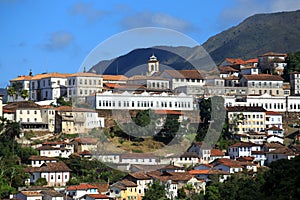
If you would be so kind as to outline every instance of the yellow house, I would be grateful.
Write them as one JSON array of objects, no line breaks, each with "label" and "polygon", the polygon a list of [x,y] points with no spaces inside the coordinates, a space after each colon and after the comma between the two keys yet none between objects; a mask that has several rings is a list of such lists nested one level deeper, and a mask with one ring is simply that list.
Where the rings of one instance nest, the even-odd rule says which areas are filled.
[{"label": "yellow house", "polygon": [[110,196],[114,197],[118,200],[133,200],[137,199],[138,194],[137,191],[137,184],[131,181],[125,179],[118,182],[117,182],[110,186]]}]

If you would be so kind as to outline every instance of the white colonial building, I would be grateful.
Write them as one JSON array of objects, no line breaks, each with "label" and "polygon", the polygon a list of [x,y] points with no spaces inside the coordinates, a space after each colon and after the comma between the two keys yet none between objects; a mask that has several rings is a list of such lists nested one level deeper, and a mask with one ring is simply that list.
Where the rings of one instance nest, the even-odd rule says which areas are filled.
[{"label": "white colonial building", "polygon": [[95,106],[95,109],[102,109],[133,110],[144,110],[148,109],[157,110],[183,110],[185,111],[194,110],[195,106],[194,104],[194,100],[193,96],[182,93],[178,94],[170,94],[163,92],[162,93],[150,92],[137,93],[133,92],[114,93],[111,91],[107,91],[102,93],[98,93],[94,96],[89,96],[87,100],[90,104]]},{"label": "white colonial building", "polygon": [[294,95],[300,95],[300,72],[293,72],[291,73],[290,74],[290,80],[291,94]]},{"label": "white colonial building", "polygon": [[248,87],[248,94],[254,95],[258,95],[267,94],[274,96],[282,96],[284,95],[283,88],[283,80],[284,79],[279,76],[272,75],[268,74],[255,74],[251,75],[243,75],[241,79],[240,78],[240,83],[242,87]]},{"label": "white colonial building", "polygon": [[73,74],[68,76],[67,81],[68,85],[67,83],[68,91],[67,96],[69,99],[85,97],[94,93],[102,91],[103,85],[103,79],[101,75],[98,75],[94,73],[90,73],[80,72],[79,73]]},{"label": "white colonial building", "polygon": [[269,111],[282,112],[288,111],[289,112],[300,112],[300,97],[298,96],[272,96],[268,94],[264,94],[260,96],[248,96],[244,98],[240,99],[235,98],[237,97],[231,96],[226,96],[224,97],[225,101],[225,106],[249,106],[262,107],[267,110]]}]

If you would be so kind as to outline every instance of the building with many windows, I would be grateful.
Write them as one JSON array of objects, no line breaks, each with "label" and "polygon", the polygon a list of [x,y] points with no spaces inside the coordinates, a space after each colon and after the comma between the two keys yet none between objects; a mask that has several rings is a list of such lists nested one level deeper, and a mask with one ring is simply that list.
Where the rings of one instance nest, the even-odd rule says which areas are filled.
[{"label": "building with many windows", "polygon": [[290,74],[290,80],[291,94],[294,95],[300,95],[300,72],[293,72],[291,73]]},{"label": "building with many windows", "polygon": [[163,92],[160,93],[156,92],[144,92],[140,93],[130,92],[114,93],[111,91],[107,91],[102,93],[97,93],[96,95],[87,97],[88,103],[95,106],[95,109],[100,110],[104,109],[104,110],[108,109],[117,110],[144,110],[148,109],[157,110],[183,110],[185,111],[194,110],[195,106],[194,104],[194,100],[193,96],[182,93],[178,94],[170,94]]},{"label": "building with many windows", "polygon": [[228,123],[230,127],[230,131],[237,134],[242,134],[245,132],[252,131],[261,132],[265,130],[265,127],[266,111],[264,108],[260,107],[253,107],[239,106],[236,106],[232,107],[227,107],[227,111]]},{"label": "building with many windows", "polygon": [[92,73],[78,72],[80,73],[73,74],[68,76],[67,81],[67,85],[68,91],[67,96],[70,100],[71,99],[83,98],[84,101],[84,97],[85,97],[94,93],[102,91],[103,85],[103,79],[101,75],[99,75]]}]

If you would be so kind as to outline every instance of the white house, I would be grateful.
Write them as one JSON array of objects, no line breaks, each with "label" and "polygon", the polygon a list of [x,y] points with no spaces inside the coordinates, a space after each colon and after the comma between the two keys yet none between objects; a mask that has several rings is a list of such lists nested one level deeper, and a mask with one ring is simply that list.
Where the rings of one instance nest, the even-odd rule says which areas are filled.
[{"label": "white house", "polygon": [[34,167],[40,167],[43,163],[56,162],[59,160],[57,159],[52,157],[40,156],[36,156],[34,155],[30,157],[29,160],[31,160],[31,166]]},{"label": "white house", "polygon": [[187,151],[190,152],[194,152],[199,156],[201,160],[200,159],[200,163],[209,163],[210,161],[211,149],[209,147],[205,147],[202,142],[193,142],[190,147],[189,147]]},{"label": "white house", "polygon": [[24,171],[30,174],[30,179],[26,181],[28,182],[26,183],[34,183],[40,178],[45,178],[47,182],[47,186],[53,187],[54,186],[65,186],[68,181],[69,182],[71,169],[69,169],[67,165],[62,162],[51,162],[47,163],[48,162],[44,163],[39,167],[29,167]]},{"label": "white house", "polygon": [[67,96],[68,98],[73,100],[74,101],[78,99],[79,100],[83,101],[85,99],[82,97],[85,97],[94,93],[102,91],[103,87],[103,80],[102,76],[94,73],[78,72],[67,77],[67,87],[68,91]]},{"label": "white house", "polygon": [[259,95],[266,94],[266,93],[273,96],[282,96],[284,95],[283,90],[283,80],[284,79],[279,76],[267,74],[256,74],[252,75],[243,75],[240,81],[241,86],[246,87],[248,87],[248,94],[255,95]]},{"label": "white house", "polygon": [[178,87],[190,85],[204,86],[206,81],[205,80],[204,76],[197,70],[165,70],[160,74],[160,78],[161,77],[168,79],[170,83],[170,88],[173,90]]},{"label": "white house", "polygon": [[41,192],[35,191],[20,191],[16,196],[17,199],[24,200],[42,200],[43,198],[43,196]]},{"label": "white house", "polygon": [[252,151],[259,151],[261,150],[261,146],[260,144],[256,144],[249,142],[238,142],[228,147],[228,155],[229,155],[231,159],[235,159],[239,157],[247,157],[252,156]]},{"label": "white house", "polygon": [[290,75],[290,80],[291,94],[294,95],[300,95],[300,72],[291,72]]},{"label": "white house", "polygon": [[55,147],[48,145],[44,145],[46,146],[41,146],[35,149],[40,152],[39,153],[40,156],[53,157],[57,157],[68,158],[73,152],[73,150],[71,149],[66,148],[62,147]]},{"label": "white house", "polygon": [[267,161],[269,163],[282,159],[287,159],[289,160],[295,157],[295,153],[290,149],[286,147],[282,147],[284,148],[279,148],[277,149],[266,153]]},{"label": "white house", "polygon": [[282,121],[282,114],[278,113],[279,112],[270,111],[266,111],[266,119],[265,123],[266,125],[266,129],[270,128],[274,126],[279,128],[281,129],[283,128]]},{"label": "white house", "polygon": [[83,197],[88,194],[100,194],[98,193],[98,189],[97,187],[90,184],[84,183],[82,183],[78,185],[73,185],[66,188],[67,195],[72,197],[72,199],[79,199]]},{"label": "white house", "polygon": [[265,125],[266,111],[264,108],[260,107],[240,106],[234,106],[230,107],[226,107],[227,111],[228,121],[230,127],[230,131],[234,133],[241,134],[245,132],[251,131],[255,131],[260,132],[265,130]]},{"label": "white house", "polygon": [[267,132],[267,142],[270,143],[277,142],[283,144],[284,140],[284,133],[283,129],[279,128],[275,126],[274,126],[272,127],[271,127],[266,130]]}]

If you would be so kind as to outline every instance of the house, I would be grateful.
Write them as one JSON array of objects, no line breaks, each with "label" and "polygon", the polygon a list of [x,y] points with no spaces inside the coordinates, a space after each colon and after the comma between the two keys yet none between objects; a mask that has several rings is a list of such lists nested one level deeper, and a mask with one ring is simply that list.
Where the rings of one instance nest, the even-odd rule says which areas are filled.
[{"label": "house", "polygon": [[110,186],[110,192],[109,196],[112,197],[116,198],[118,200],[124,200],[137,199],[138,194],[137,191],[137,184],[131,181],[124,179],[115,183]]},{"label": "house", "polygon": [[277,142],[283,144],[284,140],[284,133],[283,129],[279,128],[275,126],[271,127],[266,130],[267,132],[267,141],[268,143],[272,143]]},{"label": "house", "polygon": [[240,80],[240,84],[244,87],[248,87],[248,94],[251,95],[257,95],[268,94],[274,96],[282,96],[284,95],[283,90],[283,80],[280,76],[267,74],[255,74],[253,75],[243,75]]},{"label": "house", "polygon": [[233,76],[238,77],[239,75],[239,70],[232,68],[234,67],[228,66],[219,66],[218,69],[220,74],[220,78],[227,78],[231,76]]},{"label": "house", "polygon": [[84,138],[78,137],[71,140],[71,143],[75,144],[74,145],[74,152],[80,153],[81,152],[86,151],[84,150],[88,151],[92,152],[92,151],[97,149],[97,141],[95,139],[91,138]]},{"label": "house", "polygon": [[189,173],[200,179],[206,180],[204,181],[207,182],[211,181],[210,176],[217,176],[219,181],[220,182],[224,182],[229,176],[230,178],[230,173],[228,172],[223,171],[219,170],[209,169],[204,169],[200,170],[190,170]]},{"label": "house", "polygon": [[204,86],[205,84],[205,79],[203,75],[197,70],[164,70],[160,75],[160,76],[169,80],[169,82],[171,90],[173,90],[178,87],[190,85],[200,86]]},{"label": "house", "polygon": [[212,162],[216,159],[220,158],[224,158],[225,156],[225,154],[221,151],[223,150],[217,149],[211,149],[210,152],[211,150],[210,157],[210,161],[208,162]]},{"label": "house", "polygon": [[279,143],[265,143],[262,148],[262,150],[266,153],[267,153],[280,148],[284,148],[285,146],[283,144]]},{"label": "house", "polygon": [[98,193],[98,189],[97,187],[90,184],[84,183],[82,183],[78,185],[72,185],[66,188],[66,192],[68,196],[69,196],[73,199],[79,199],[83,197],[88,194],[100,194]]},{"label": "house", "polygon": [[[18,76],[18,77],[11,80],[10,81],[10,86],[8,87],[14,87],[16,84],[18,88],[18,93],[17,98],[10,96],[8,96],[8,101],[10,102],[14,102],[28,100],[38,101],[47,100],[54,100],[62,96],[66,96],[67,90],[67,78],[69,74],[63,74],[55,72],[51,73],[46,73],[34,75],[33,76],[31,71],[28,76]],[[30,96],[24,99],[21,96],[21,91],[25,91],[23,90],[28,91],[28,94]]]},{"label": "house", "polygon": [[294,95],[300,95],[300,72],[291,72],[290,75],[290,80],[291,94]]},{"label": "house", "polygon": [[16,196],[17,199],[24,200],[42,200],[43,198],[43,194],[41,192],[33,191],[23,191],[19,192]]},{"label": "house", "polygon": [[266,142],[267,138],[266,133],[262,132],[249,131],[247,132],[246,133],[237,135],[237,138],[239,138],[241,142],[249,142],[257,144],[264,144],[262,143]]},{"label": "house", "polygon": [[172,164],[165,166],[158,169],[158,171],[162,172],[160,173],[169,172],[185,172],[184,168],[179,166],[176,166]]},{"label": "house", "polygon": [[253,151],[251,152],[252,156],[253,158],[254,156],[254,163],[256,163],[261,166],[264,166],[265,164],[266,159],[267,159],[264,151],[262,150],[258,151]]},{"label": "house", "polygon": [[210,160],[211,150],[209,147],[205,147],[203,143],[201,142],[193,142],[190,147],[189,147],[187,151],[190,152],[194,152],[199,156],[201,160],[200,159],[200,163],[209,163]]},{"label": "house", "polygon": [[43,196],[43,198],[41,199],[46,200],[64,200],[64,195],[61,193],[54,190],[42,190],[41,192]]},{"label": "house", "polygon": [[60,106],[55,109],[55,131],[56,133],[60,133],[62,132],[68,134],[81,133],[85,133],[94,128],[100,128],[104,127],[104,118],[100,117],[98,117],[98,113],[95,110],[91,109],[81,108],[77,108],[70,106]]},{"label": "house", "polygon": [[32,184],[30,183],[35,183],[38,179],[43,178],[45,178],[47,182],[47,186],[53,187],[54,186],[65,186],[68,181],[69,182],[71,169],[65,164],[63,162],[59,161],[60,162],[54,162],[44,163],[39,167],[27,167],[24,171],[30,174],[30,178],[25,182]]},{"label": "house", "polygon": [[222,67],[226,66],[230,66],[234,68],[234,69],[241,70],[245,65],[246,64],[244,60],[240,58],[225,58],[220,64],[219,66]]},{"label": "house", "polygon": [[295,153],[290,149],[286,147],[281,147],[283,148],[279,148],[266,153],[267,161],[269,163],[282,159],[287,159],[289,160],[295,157]]},{"label": "house", "polygon": [[222,159],[216,159],[216,160],[212,162],[213,168],[215,170],[220,170],[229,173],[237,173],[243,171],[244,167],[242,166],[240,162],[230,159],[224,158]]},{"label": "house", "polygon": [[265,121],[266,129],[267,129],[272,127],[275,126],[282,129],[283,127],[282,118],[282,114],[281,114],[278,112],[270,111],[266,111],[266,123]]},{"label": "house", "polygon": [[229,127],[230,131],[236,134],[243,134],[244,132],[251,131],[255,131],[260,132],[265,130],[265,121],[266,111],[263,107],[239,106],[233,106],[231,107],[227,107],[227,114]]},{"label": "house", "polygon": [[124,164],[135,164],[152,165],[157,165],[158,163],[158,157],[153,154],[149,153],[122,153],[120,157],[120,162]]},{"label": "house", "polygon": [[200,162],[200,159],[198,155],[194,152],[184,152],[183,154],[177,155],[167,155],[163,158],[160,159],[160,163],[162,164],[166,164],[170,163],[170,164],[182,167],[185,166],[185,167],[189,166],[194,165]]},{"label": "house", "polygon": [[37,104],[32,101],[18,101],[20,102],[15,102],[7,104],[8,105],[3,106],[4,114],[3,112],[3,117],[16,122],[20,122],[22,129],[27,131],[31,130],[40,131],[46,131],[53,132],[53,128],[50,124],[50,128],[49,126],[49,121],[44,120],[47,118],[53,118],[54,114],[53,116],[50,108],[50,112],[44,112],[43,107]]},{"label": "house", "polygon": [[170,87],[169,86],[169,81],[168,79],[157,76],[146,76],[137,75],[130,77],[127,82],[129,84],[144,86],[146,86],[147,91],[169,91]]},{"label": "house", "polygon": [[103,81],[103,83],[107,83],[120,84],[126,84],[128,79],[129,78],[123,75],[110,75],[104,74],[102,75]]},{"label": "house", "polygon": [[44,163],[53,162],[57,162],[58,160],[58,159],[51,157],[41,156],[37,156],[33,155],[28,159],[31,160],[31,166],[34,167],[39,167]]},{"label": "house", "polygon": [[239,157],[250,156],[252,156],[252,151],[259,151],[261,150],[261,146],[260,144],[256,144],[249,142],[238,142],[228,147],[228,155],[229,155],[231,159],[235,159]]},{"label": "house", "polygon": [[258,56],[258,66],[261,70],[263,73],[267,73],[272,74],[282,75],[285,68],[286,68],[287,64],[285,60],[287,56],[287,54],[282,53],[268,52]]},{"label": "house", "polygon": [[198,192],[205,190],[205,184],[203,181],[199,180],[192,175],[187,172],[169,172],[151,171],[153,172],[148,172],[147,175],[151,177],[155,180],[159,180],[160,182],[164,183],[166,187],[165,186],[166,194],[167,198],[171,198],[169,199],[176,198],[178,195],[178,189],[180,189],[188,185],[192,185],[193,189],[194,190]]},{"label": "house", "polygon": [[103,79],[101,75],[95,73],[79,72],[78,73],[72,74],[67,77],[67,91],[68,89],[67,95],[68,99],[69,99],[75,102],[76,101],[84,101],[84,97],[85,97],[92,94],[93,93],[102,91],[103,85]]},{"label": "house", "polygon": [[142,198],[145,194],[145,193],[148,188],[151,183],[152,185],[153,180],[147,174],[140,172],[136,172],[134,173],[130,173],[123,179],[126,179],[135,183],[136,183],[137,187],[137,199],[142,199]]},{"label": "house", "polygon": [[56,147],[46,145],[42,146],[41,146],[35,149],[38,151],[40,156],[53,157],[57,157],[68,158],[72,153],[72,149],[70,149],[62,147]]}]

